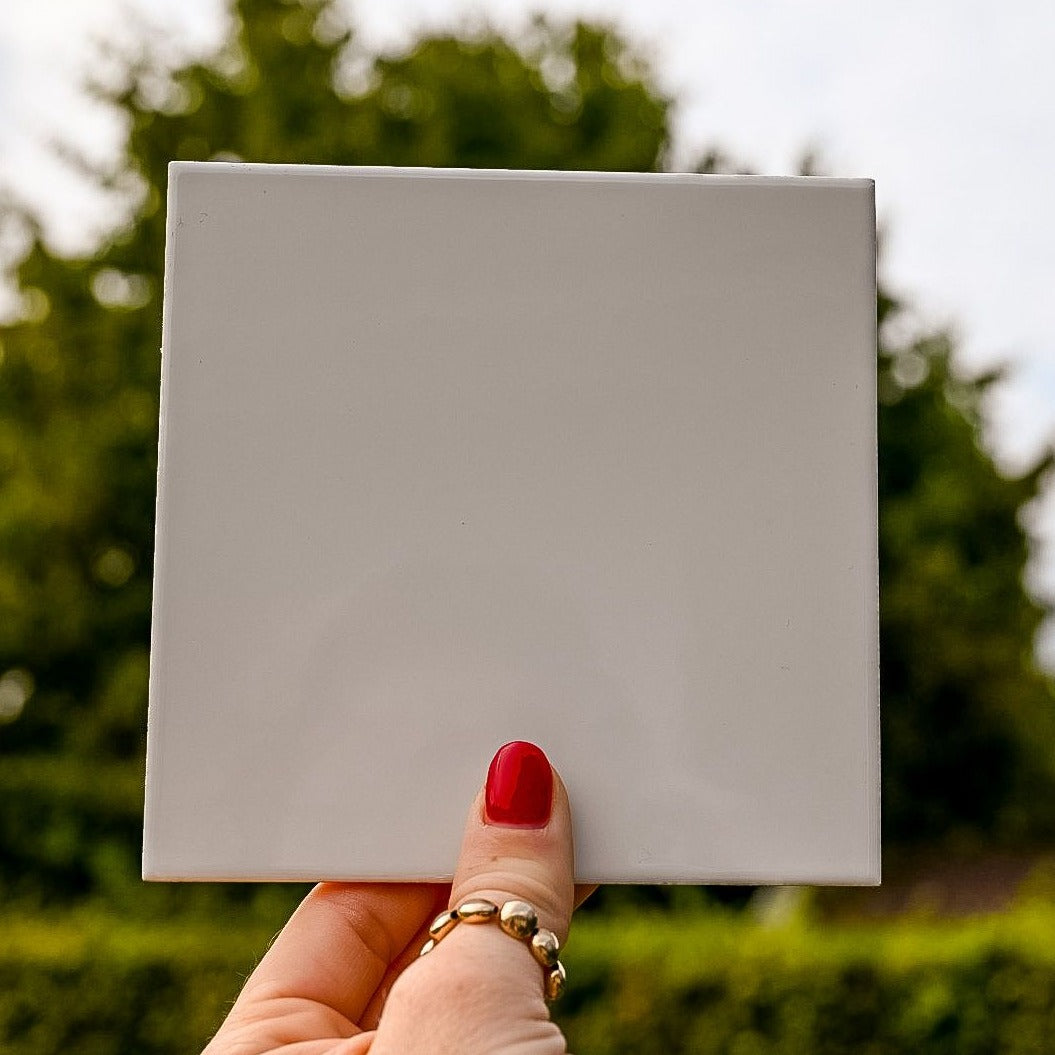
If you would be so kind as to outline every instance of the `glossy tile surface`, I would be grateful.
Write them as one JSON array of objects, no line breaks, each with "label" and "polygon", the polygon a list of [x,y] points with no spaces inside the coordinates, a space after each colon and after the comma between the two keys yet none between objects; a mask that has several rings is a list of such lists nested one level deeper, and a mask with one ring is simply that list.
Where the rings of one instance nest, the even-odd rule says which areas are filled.
[{"label": "glossy tile surface", "polygon": [[873,185],[867,181],[306,168],[181,163],[171,170],[144,871],[149,878],[441,878],[451,875],[466,810],[498,745],[518,738],[542,745],[568,785],[576,815],[579,878],[603,881],[871,882],[879,878]]}]

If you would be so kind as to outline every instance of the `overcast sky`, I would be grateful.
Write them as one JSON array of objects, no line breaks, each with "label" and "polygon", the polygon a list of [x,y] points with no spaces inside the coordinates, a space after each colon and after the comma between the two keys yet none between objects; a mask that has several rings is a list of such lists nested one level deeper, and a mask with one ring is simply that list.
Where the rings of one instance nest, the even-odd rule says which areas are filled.
[{"label": "overcast sky", "polygon": [[[883,5],[857,0],[548,0],[361,0],[352,7],[366,42],[394,47],[420,26],[452,26],[483,13],[504,26],[517,27],[531,10],[612,19],[652,53],[663,84],[679,98],[676,157],[684,163],[711,142],[769,174],[793,172],[805,149],[817,150],[831,174],[875,177],[881,218],[887,230],[884,271],[893,286],[911,297],[925,321],[954,323],[962,338],[961,364],[970,370],[1009,360],[1016,370],[991,407],[991,444],[1007,464],[1020,466],[1055,436],[1055,9],[1050,0],[887,0]],[[42,143],[58,135],[102,155],[117,141],[117,130],[76,96],[92,37],[127,37],[136,14],[161,25],[172,42],[194,51],[219,39],[225,21],[223,0],[0,0],[0,186],[12,187],[45,215],[59,244],[74,247],[105,225],[106,216],[80,183],[48,158]],[[1055,510],[1045,514],[1048,536],[1055,538]]]}]

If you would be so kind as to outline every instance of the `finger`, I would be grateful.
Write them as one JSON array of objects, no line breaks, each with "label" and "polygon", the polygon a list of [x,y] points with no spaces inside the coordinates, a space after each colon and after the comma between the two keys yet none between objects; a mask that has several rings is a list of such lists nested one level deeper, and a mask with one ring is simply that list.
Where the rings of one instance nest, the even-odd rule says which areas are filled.
[{"label": "finger", "polygon": [[371,1050],[375,1035],[375,1031],[371,1030],[359,1034],[355,1037],[348,1040],[335,1048],[331,1048],[325,1055],[364,1055]]},{"label": "finger", "polygon": [[427,884],[401,885],[323,883],[315,887],[300,905],[248,981],[233,1010],[234,1014],[253,1013],[263,1001],[306,1000],[328,1007],[356,1024],[393,962],[432,915],[436,902],[436,888]]},{"label": "finger", "polygon": [[434,901],[427,917],[399,955],[393,960],[363,1012],[358,1023],[363,1030],[376,1029],[380,1016],[395,981],[404,970],[418,958],[422,947],[428,938],[428,929],[434,918],[448,903],[450,891],[450,884],[435,884],[434,889]]},{"label": "finger", "polygon": [[574,904],[572,824],[566,790],[540,748],[519,742],[503,746],[492,761],[487,782],[469,813],[449,903],[452,908],[472,898],[483,898],[500,904],[508,900],[524,900],[535,906],[541,925],[555,932],[562,941],[566,937]]},{"label": "finger", "polygon": [[576,910],[590,897],[599,889],[599,884],[576,884],[574,895],[574,906]]},{"label": "finger", "polygon": [[[372,1055],[458,1051],[464,1053],[516,1050],[544,1053],[566,1051],[560,1031],[550,1019],[544,1000],[544,971],[524,941],[514,940],[495,925],[457,923],[433,950],[397,980],[380,1021]],[[528,901],[536,910],[540,926],[553,931],[562,942],[567,933],[574,901],[572,827],[566,790],[541,751],[530,744],[517,743],[504,746],[493,759],[486,785],[470,808],[450,899],[451,908],[482,898],[500,905],[511,900]]]}]

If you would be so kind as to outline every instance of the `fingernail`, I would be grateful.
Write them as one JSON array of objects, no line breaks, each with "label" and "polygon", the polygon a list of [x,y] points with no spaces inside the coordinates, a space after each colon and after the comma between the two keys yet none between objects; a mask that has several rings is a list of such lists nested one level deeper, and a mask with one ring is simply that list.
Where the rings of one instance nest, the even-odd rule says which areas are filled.
[{"label": "fingernail", "polygon": [[553,783],[552,769],[544,752],[532,743],[514,740],[500,748],[490,764],[486,783],[485,798],[486,819],[490,824],[507,827],[540,828],[546,825],[551,814]]}]

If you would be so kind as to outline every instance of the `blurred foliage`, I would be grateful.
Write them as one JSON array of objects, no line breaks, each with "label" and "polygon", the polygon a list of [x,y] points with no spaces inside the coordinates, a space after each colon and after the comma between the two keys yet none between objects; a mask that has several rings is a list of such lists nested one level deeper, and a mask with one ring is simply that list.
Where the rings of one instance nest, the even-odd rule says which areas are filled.
[{"label": "blurred foliage", "polygon": [[881,297],[878,391],[880,529],[883,798],[885,834],[899,842],[944,841],[955,848],[975,848],[983,841],[1020,842],[1050,834],[1055,828],[1052,775],[1055,758],[1055,710],[1050,677],[1036,667],[1033,638],[1046,612],[1022,585],[1030,549],[1019,515],[1034,499],[1051,466],[1051,453],[1017,480],[1001,475],[980,443],[983,403],[1000,372],[965,380],[952,369],[953,346],[947,334],[931,334],[899,342],[888,336],[897,319],[897,306]]},{"label": "blurred foliage", "polygon": [[[236,159],[276,162],[637,170],[659,170],[666,162],[671,108],[639,54],[608,28],[537,21],[514,41],[485,29],[467,38],[427,35],[398,55],[365,53],[332,0],[237,0],[231,40],[205,61],[172,68],[153,51],[108,57],[94,91],[126,120],[126,148],[112,167],[89,175],[126,203],[127,221],[89,257],[56,255],[27,211],[0,201],[0,244],[24,243],[14,274],[22,311],[0,329],[0,971],[0,1048],[7,1052],[162,1053],[193,1051],[209,1035],[301,887],[143,884],[138,879],[149,639],[166,169],[170,159]],[[888,843],[963,848],[996,841],[1025,845],[1055,832],[1055,734],[1050,682],[1035,666],[1031,643],[1044,611],[1022,588],[1029,543],[1019,520],[1050,468],[1047,459],[1017,480],[1002,476],[980,444],[982,410],[997,376],[968,379],[956,373],[950,336],[913,332],[901,307],[881,292],[878,358],[884,821]],[[574,1048],[598,1053],[698,1052],[1020,1053],[1048,1050],[1055,1035],[1055,914],[1039,904],[987,923],[816,930],[803,921],[769,930],[711,909],[704,892],[610,889],[579,925],[567,956],[572,987],[559,1014]],[[699,172],[736,170],[728,155],[715,148],[698,160]]]},{"label": "blurred foliage", "polygon": [[[242,0],[236,6],[236,35],[209,60],[170,71],[150,55],[109,57],[109,78],[95,85],[95,93],[127,118],[127,147],[113,169],[91,173],[99,184],[130,200],[130,221],[88,259],[55,256],[31,217],[9,206],[2,222],[25,233],[30,243],[15,275],[22,299],[22,317],[0,330],[0,818],[0,892],[45,904],[97,895],[127,911],[154,911],[162,896],[137,885],[149,638],[166,169],[173,159],[245,158],[269,162],[635,170],[659,168],[666,150],[668,101],[656,90],[641,59],[611,31],[582,24],[559,28],[539,19],[516,44],[485,30],[470,39],[428,36],[399,56],[363,54],[334,3]],[[182,888],[181,904],[210,900],[203,888]],[[233,887],[225,895],[242,902],[266,895]]]},{"label": "blurred foliage", "polygon": [[[743,914],[685,913],[677,918],[640,912],[581,919],[563,956],[569,971],[569,991],[554,1009],[573,1050],[598,1055],[803,1055],[1047,1055],[1055,1041],[1055,912],[1050,903],[1023,904],[1002,918],[968,921],[909,920],[894,925],[815,928],[804,915],[777,926],[761,926]],[[9,1055],[70,1051],[92,1055],[174,1055],[198,1050],[216,1027],[268,939],[263,925],[225,927],[222,937],[214,926],[199,922],[136,924],[82,911],[62,919],[15,922],[0,929],[0,1048]]]},{"label": "blurred foliage", "polygon": [[702,915],[587,918],[578,923],[565,959],[569,969],[569,994],[556,1013],[565,1028],[570,1049],[598,1055],[748,1055],[839,1055],[850,1052],[872,1055],[987,1055],[1048,1052],[1055,1039],[1055,914],[1050,905],[1023,906],[1002,918],[963,922],[908,920],[894,925],[815,928],[800,917],[778,927],[758,926],[744,916]]},{"label": "blurred foliage", "polygon": [[10,1055],[75,1052],[79,1055],[154,1054],[199,1052],[214,1031],[273,933],[259,926],[226,927],[222,935],[207,925],[129,925],[110,916],[81,913],[63,919],[8,922],[0,931],[0,1050]]},{"label": "blurred foliage", "polygon": [[[150,53],[111,56],[94,92],[126,119],[127,139],[121,158],[92,177],[127,202],[128,220],[90,257],[71,259],[52,252],[32,216],[8,202],[0,217],[4,230],[24,235],[26,248],[14,272],[22,313],[0,329],[0,899],[30,907],[99,899],[126,914],[212,909],[220,898],[252,915],[256,905],[288,904],[299,891],[241,887],[144,888],[137,882],[149,635],[166,169],[172,159],[233,159],[274,162],[637,170],[658,170],[665,164],[671,107],[639,54],[608,28],[537,21],[515,41],[485,29],[467,38],[427,35],[398,55],[367,54],[331,0],[238,0],[231,39],[207,60],[171,69]],[[896,335],[905,313],[883,294],[879,356],[885,824],[891,840],[1030,840],[1053,831],[1052,690],[1032,661],[1032,637],[1044,613],[1022,587],[1028,545],[1017,515],[1035,495],[1048,462],[1015,481],[1000,475],[979,443],[979,418],[992,378],[964,379],[953,371],[947,335]],[[701,172],[731,168],[727,155],[715,149],[700,159]]]}]

